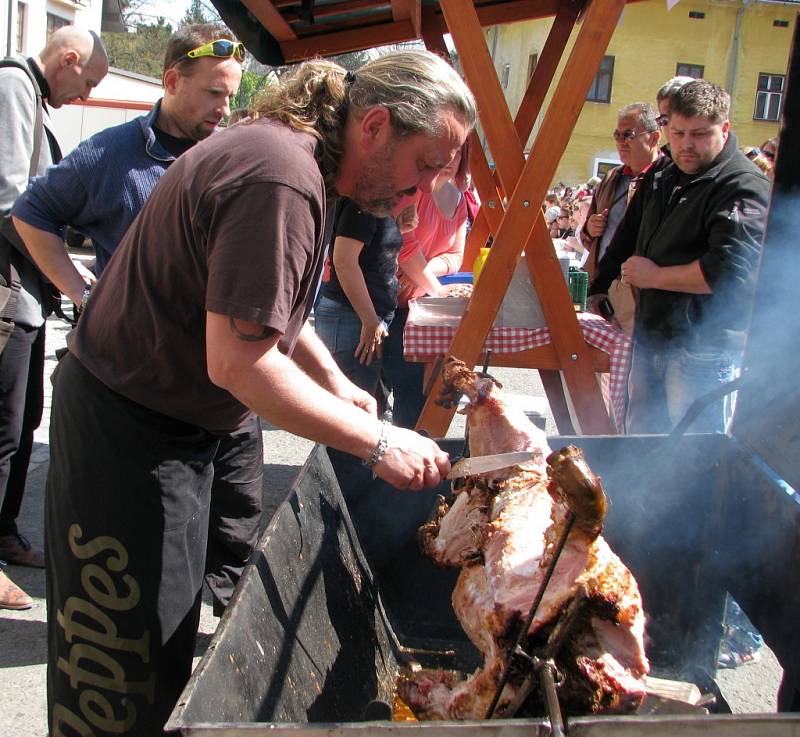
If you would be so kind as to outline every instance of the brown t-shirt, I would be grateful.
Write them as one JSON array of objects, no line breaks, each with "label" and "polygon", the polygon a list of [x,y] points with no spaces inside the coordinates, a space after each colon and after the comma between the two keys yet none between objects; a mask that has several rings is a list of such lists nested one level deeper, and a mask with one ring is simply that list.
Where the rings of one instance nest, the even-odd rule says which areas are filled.
[{"label": "brown t-shirt", "polygon": [[112,390],[159,413],[220,433],[231,432],[244,424],[251,412],[228,392],[212,384],[207,373],[205,332],[207,311],[258,323],[282,333],[280,349],[289,355],[309,314],[322,266],[326,210],[325,187],[314,153],[316,139],[265,119],[213,135],[177,159],[165,173],[123,239],[100,280],[68,345],[85,367]]}]

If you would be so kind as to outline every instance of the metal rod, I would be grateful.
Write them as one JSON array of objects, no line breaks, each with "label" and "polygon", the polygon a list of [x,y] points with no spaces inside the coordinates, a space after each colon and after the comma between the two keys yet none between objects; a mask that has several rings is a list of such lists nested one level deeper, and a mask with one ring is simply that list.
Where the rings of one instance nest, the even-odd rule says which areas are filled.
[{"label": "metal rod", "polygon": [[556,670],[553,661],[546,661],[540,664],[539,673],[542,686],[545,696],[547,709],[551,727],[551,733],[552,737],[566,737],[566,730],[556,690],[554,674]]},{"label": "metal rod", "polygon": [[482,376],[487,376],[492,354],[492,349],[487,349],[485,353],[485,359],[482,372]]},{"label": "metal rod", "polygon": [[564,643],[572,628],[576,622],[580,613],[587,601],[587,594],[585,588],[582,584],[576,596],[567,607],[565,613],[559,619],[548,638],[541,657],[530,656],[521,648],[517,648],[516,653],[519,657],[528,660],[531,666],[531,671],[527,676],[515,695],[500,717],[505,719],[514,717],[533,690],[535,672],[543,662],[554,660]]},{"label": "metal rod", "polygon": [[519,631],[513,645],[509,648],[507,660],[503,673],[485,717],[487,719],[491,719],[504,688],[510,676],[512,656],[520,645],[529,630],[562,551],[576,519],[574,513],[570,511],[567,515],[564,528],[557,542],[556,547],[523,626]]}]

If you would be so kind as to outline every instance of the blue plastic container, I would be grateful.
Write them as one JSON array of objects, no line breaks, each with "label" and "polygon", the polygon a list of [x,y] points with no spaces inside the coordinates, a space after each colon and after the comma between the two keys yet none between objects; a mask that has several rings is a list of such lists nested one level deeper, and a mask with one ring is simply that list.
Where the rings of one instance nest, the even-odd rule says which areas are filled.
[{"label": "blue plastic container", "polygon": [[462,283],[473,284],[473,272],[459,272],[446,275],[439,277],[440,284],[445,285]]}]

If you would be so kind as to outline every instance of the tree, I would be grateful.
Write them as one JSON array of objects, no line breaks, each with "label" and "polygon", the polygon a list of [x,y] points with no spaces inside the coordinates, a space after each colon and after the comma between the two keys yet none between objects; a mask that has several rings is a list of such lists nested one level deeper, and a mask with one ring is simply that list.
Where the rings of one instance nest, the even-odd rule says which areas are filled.
[{"label": "tree", "polygon": [[192,0],[181,21],[182,24],[203,24],[209,22],[205,15],[202,0]]},{"label": "tree", "polygon": [[107,51],[110,66],[160,79],[163,72],[163,62],[168,40],[173,31],[172,26],[159,17],[156,23],[151,24],[137,23],[135,32],[102,33],[102,39]]},{"label": "tree", "polygon": [[244,70],[239,88],[231,103],[231,111],[233,112],[241,110],[248,111],[252,108],[252,104],[262,90],[266,89],[272,82],[270,75],[252,71]]}]

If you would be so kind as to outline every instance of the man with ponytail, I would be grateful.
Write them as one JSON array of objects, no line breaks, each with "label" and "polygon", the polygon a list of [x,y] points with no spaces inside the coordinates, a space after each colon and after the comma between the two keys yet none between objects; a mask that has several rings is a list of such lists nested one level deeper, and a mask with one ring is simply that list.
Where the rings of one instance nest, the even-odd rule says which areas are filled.
[{"label": "man with ponytail", "polygon": [[63,733],[63,724],[82,734],[151,735],[161,730],[189,676],[199,613],[213,458],[221,436],[238,430],[256,413],[277,426],[360,457],[382,480],[411,491],[438,484],[449,469],[449,459],[432,440],[377,420],[374,399],[348,381],[306,323],[322,267],[327,217],[337,196],[346,196],[377,216],[387,215],[404,194],[430,190],[438,172],[454,158],[474,125],[476,114],[473,96],[450,66],[432,53],[397,52],[374,60],[354,74],[328,61],[310,61],[265,94],[248,120],[197,144],[171,164],[128,231],[89,299],[56,375],[51,420],[51,461],[47,489],[47,547],[61,554],[48,556],[48,703],[51,734]]}]

